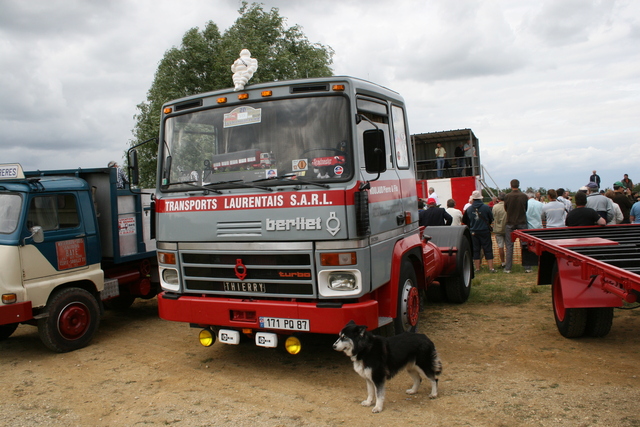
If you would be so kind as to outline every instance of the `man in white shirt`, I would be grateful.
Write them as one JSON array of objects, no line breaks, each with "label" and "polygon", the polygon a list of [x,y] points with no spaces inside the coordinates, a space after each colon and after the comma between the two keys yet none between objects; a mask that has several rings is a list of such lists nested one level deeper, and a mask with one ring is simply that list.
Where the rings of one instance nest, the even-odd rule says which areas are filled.
[{"label": "man in white shirt", "polygon": [[438,206],[440,205],[438,197],[433,187],[430,187],[428,191],[429,192],[429,196],[427,197],[435,199],[436,205]]},{"label": "man in white shirt", "polygon": [[451,226],[457,226],[461,225],[463,214],[461,211],[455,208],[456,203],[454,199],[449,199],[447,202],[447,206],[446,211],[453,219]]},{"label": "man in white shirt", "polygon": [[546,221],[546,228],[565,227],[566,207],[564,203],[557,200],[557,192],[553,188],[547,191],[550,202],[543,205],[542,210],[542,216],[541,214],[542,221]]}]

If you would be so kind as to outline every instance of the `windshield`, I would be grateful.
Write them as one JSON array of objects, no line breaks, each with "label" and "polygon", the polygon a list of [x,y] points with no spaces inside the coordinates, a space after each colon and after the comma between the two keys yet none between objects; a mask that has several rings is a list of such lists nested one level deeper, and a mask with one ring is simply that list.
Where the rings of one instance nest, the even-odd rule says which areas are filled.
[{"label": "windshield", "polygon": [[239,106],[225,106],[172,117],[166,120],[164,131],[164,160],[162,176],[162,188],[173,190],[195,185],[238,188],[238,183],[258,182],[263,186],[273,183],[312,181],[326,183],[350,178],[353,172],[353,159],[349,133],[349,109],[347,99],[341,96],[326,96],[268,101]]},{"label": "windshield", "polygon": [[22,199],[21,195],[15,194],[0,194],[0,233],[7,234],[13,233],[17,228],[22,208]]}]

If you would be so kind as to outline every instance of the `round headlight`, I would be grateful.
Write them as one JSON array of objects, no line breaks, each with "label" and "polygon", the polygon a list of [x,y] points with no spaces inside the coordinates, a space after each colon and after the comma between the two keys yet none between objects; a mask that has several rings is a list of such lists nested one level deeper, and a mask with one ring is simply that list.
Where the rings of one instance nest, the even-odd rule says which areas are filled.
[{"label": "round headlight", "polygon": [[203,346],[208,347],[214,344],[216,338],[212,331],[209,329],[204,329],[200,331],[199,336],[199,340],[200,342]]},{"label": "round headlight", "polygon": [[291,336],[286,339],[285,344],[285,348],[287,352],[293,355],[297,354],[301,351],[302,347],[301,341],[296,337],[295,336]]}]

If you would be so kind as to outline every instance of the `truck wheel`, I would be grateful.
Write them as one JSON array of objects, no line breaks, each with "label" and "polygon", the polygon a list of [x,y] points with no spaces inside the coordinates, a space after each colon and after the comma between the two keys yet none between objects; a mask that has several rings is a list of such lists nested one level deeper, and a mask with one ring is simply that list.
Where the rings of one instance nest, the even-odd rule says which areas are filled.
[{"label": "truck wheel", "polygon": [[469,242],[466,238],[462,237],[458,247],[456,270],[455,275],[441,279],[441,284],[444,285],[446,295],[449,302],[460,304],[466,302],[470,294],[473,268],[473,259]]},{"label": "truck wheel", "polygon": [[8,338],[14,333],[17,328],[19,324],[20,323],[12,323],[14,324],[10,324],[0,325],[0,341],[4,340]]},{"label": "truck wheel", "polygon": [[583,308],[565,308],[564,301],[560,284],[561,279],[556,265],[552,274],[553,279],[552,286],[552,302],[557,328],[561,335],[567,338],[574,338],[584,336],[587,320],[587,309]]},{"label": "truck wheel", "polygon": [[596,308],[587,308],[587,318],[585,332],[586,336],[597,337],[604,337],[610,332],[612,324],[614,312],[613,307],[598,307]]},{"label": "truck wheel", "polygon": [[394,321],[395,334],[399,334],[406,331],[415,332],[417,327],[420,308],[420,296],[417,286],[417,280],[415,271],[411,263],[405,260],[402,265],[399,282],[397,315]]},{"label": "truck wheel", "polygon": [[98,302],[91,293],[83,289],[77,288],[67,288],[53,294],[47,306],[47,317],[38,320],[38,329],[41,340],[51,350],[62,353],[85,347],[92,339],[99,325],[99,307]]}]

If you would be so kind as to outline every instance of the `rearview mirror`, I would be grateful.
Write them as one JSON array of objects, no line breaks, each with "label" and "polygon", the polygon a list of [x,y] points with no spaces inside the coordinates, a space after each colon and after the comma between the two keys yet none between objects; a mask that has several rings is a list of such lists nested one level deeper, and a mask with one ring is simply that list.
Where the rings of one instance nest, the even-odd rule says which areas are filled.
[{"label": "rearview mirror", "polygon": [[365,163],[365,168],[368,173],[375,173],[379,174],[386,171],[386,155],[384,139],[384,132],[379,129],[364,130],[363,137],[363,144]]}]

